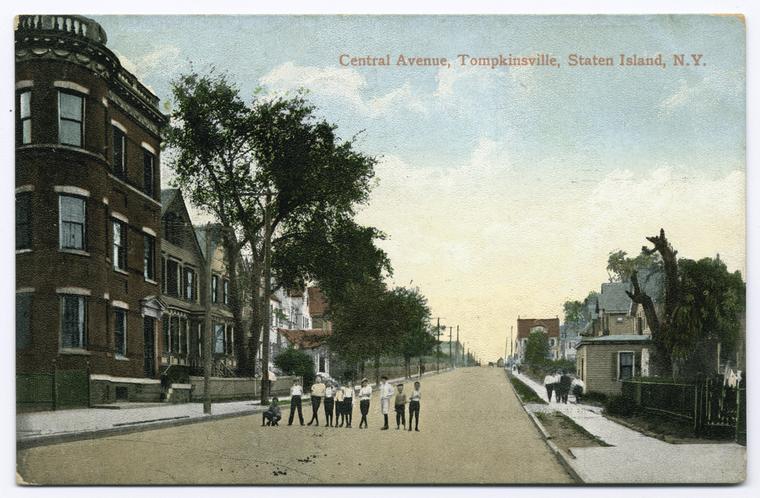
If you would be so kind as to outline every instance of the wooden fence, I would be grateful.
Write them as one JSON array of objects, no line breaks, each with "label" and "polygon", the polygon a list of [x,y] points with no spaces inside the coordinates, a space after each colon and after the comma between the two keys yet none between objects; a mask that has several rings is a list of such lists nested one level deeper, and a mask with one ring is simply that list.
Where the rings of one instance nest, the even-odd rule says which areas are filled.
[{"label": "wooden fence", "polygon": [[645,411],[683,420],[690,423],[696,436],[727,438],[733,438],[741,444],[746,444],[746,389],[744,380],[736,387],[726,386],[722,376],[696,378],[695,382],[656,382],[641,380],[629,380],[623,382],[622,395],[635,401],[638,406]]}]

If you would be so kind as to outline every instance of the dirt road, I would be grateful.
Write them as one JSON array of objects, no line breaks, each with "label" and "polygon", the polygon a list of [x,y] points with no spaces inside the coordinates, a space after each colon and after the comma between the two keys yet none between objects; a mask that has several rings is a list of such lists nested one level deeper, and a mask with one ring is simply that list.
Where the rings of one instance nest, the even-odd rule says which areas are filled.
[{"label": "dirt road", "polygon": [[[307,484],[494,483],[572,483],[571,478],[557,461],[520,405],[508,384],[503,370],[496,368],[462,368],[453,372],[425,378],[422,387],[420,432],[396,431],[392,413],[392,430],[381,431],[382,419],[376,394],[371,403],[368,429],[358,429],[360,415],[357,402],[354,408],[354,423],[352,429],[299,426],[261,427],[261,415],[234,418],[112,437],[33,448],[18,452],[18,470],[26,482],[44,484]],[[308,422],[312,409],[305,404],[304,414]],[[288,409],[282,411],[287,422]]]}]

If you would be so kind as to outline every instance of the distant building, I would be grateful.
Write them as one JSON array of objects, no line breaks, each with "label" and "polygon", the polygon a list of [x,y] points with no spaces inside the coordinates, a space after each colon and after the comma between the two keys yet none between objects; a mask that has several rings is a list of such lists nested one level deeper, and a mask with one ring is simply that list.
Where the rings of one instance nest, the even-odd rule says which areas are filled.
[{"label": "distant building", "polygon": [[560,349],[559,345],[560,337],[560,327],[559,318],[543,318],[539,319],[529,318],[518,318],[517,323],[517,335],[515,347],[519,361],[521,362],[525,361],[525,350],[530,334],[534,332],[540,332],[546,335],[549,348],[547,355],[547,359],[558,360]]}]

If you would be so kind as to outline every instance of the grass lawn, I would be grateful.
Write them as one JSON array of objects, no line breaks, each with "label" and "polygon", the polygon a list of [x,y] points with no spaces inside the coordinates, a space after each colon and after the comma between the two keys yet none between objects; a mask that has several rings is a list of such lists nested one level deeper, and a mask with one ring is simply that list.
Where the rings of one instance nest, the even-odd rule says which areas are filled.
[{"label": "grass lawn", "polygon": [[646,435],[660,439],[672,443],[683,443],[720,442],[733,439],[732,437],[722,438],[717,437],[708,439],[695,437],[693,430],[692,423],[686,420],[679,420],[655,414],[641,411],[630,417],[611,416],[605,413],[605,417]]},{"label": "grass lawn", "polygon": [[561,413],[555,411],[550,413],[536,412],[536,416],[549,434],[552,440],[557,446],[566,451],[574,447],[588,447],[611,446],[587,431],[572,420]]},{"label": "grass lawn", "polygon": [[520,398],[523,403],[529,403],[548,404],[544,400],[537,395],[531,388],[521,381],[515,377],[509,376],[511,382],[518,394]]}]

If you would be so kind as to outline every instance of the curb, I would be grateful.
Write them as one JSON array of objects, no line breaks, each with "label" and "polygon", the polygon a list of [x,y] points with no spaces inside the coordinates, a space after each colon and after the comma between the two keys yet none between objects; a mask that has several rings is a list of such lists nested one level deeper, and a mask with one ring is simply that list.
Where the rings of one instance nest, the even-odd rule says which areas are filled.
[{"label": "curb", "polygon": [[178,418],[170,420],[152,423],[145,425],[130,425],[77,433],[67,433],[16,440],[16,451],[36,447],[114,436],[193,424],[251,415],[261,413],[264,409],[258,408],[228,413],[196,417]]},{"label": "curb", "polygon": [[[152,422],[139,421],[122,426],[83,432],[54,434],[17,440],[16,445],[16,451],[20,450],[43,446],[93,439],[168,428],[199,423],[215,421],[261,413],[265,409],[257,405],[256,408],[221,414],[196,417],[182,416],[173,418],[169,420]],[[438,372],[427,372],[422,376],[441,374],[452,370],[446,369]],[[392,379],[396,381],[403,379]]]},{"label": "curb", "polygon": [[571,477],[575,481],[574,485],[584,485],[586,482],[574,467],[571,461],[571,457],[562,450],[551,440],[551,436],[533,413],[527,410],[519,395],[512,384],[509,374],[505,372],[506,374],[508,383],[524,411],[529,417],[541,434],[543,439],[558,461]]}]

